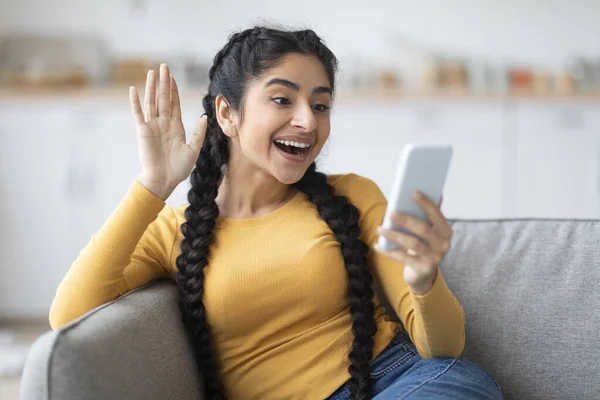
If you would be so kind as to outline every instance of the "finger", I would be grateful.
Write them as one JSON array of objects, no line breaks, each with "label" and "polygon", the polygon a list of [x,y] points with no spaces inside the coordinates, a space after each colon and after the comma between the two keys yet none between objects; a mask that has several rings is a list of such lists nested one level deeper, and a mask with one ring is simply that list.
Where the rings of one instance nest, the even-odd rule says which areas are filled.
[{"label": "finger", "polygon": [[133,116],[136,124],[144,124],[144,114],[142,110],[139,98],[139,95],[135,87],[131,86],[129,93],[129,98],[131,106]]},{"label": "finger", "polygon": [[422,207],[429,217],[431,221],[433,226],[441,236],[445,238],[449,238],[452,234],[452,230],[446,219],[442,213],[439,207],[433,201],[423,194],[418,192],[413,195],[413,198],[418,205]]},{"label": "finger", "polygon": [[158,116],[163,117],[169,117],[171,109],[170,92],[170,86],[171,82],[169,69],[165,63],[160,65],[159,74],[159,86],[158,91],[157,106]]},{"label": "finger", "polygon": [[419,264],[420,262],[419,256],[415,253],[410,253],[401,249],[395,250],[383,250],[377,243],[374,247],[377,252],[388,257],[406,265],[414,266]]},{"label": "finger", "polygon": [[194,130],[189,146],[191,147],[196,154],[199,154],[203,144],[205,138],[207,126],[207,116],[202,116],[196,124]]},{"label": "finger", "polygon": [[146,85],[144,97],[144,106],[145,120],[148,121],[152,118],[156,116],[156,105],[155,101],[156,85],[156,78],[154,70],[149,70],[147,76]]},{"label": "finger", "polygon": [[373,247],[380,253],[404,264],[425,272],[431,269],[432,266],[438,267],[440,265],[443,258],[439,255],[431,253],[425,256],[421,255],[410,249],[406,250],[400,249],[386,251],[380,248],[378,243]]},{"label": "finger", "polygon": [[[376,244],[374,247],[376,251],[383,255],[395,260],[405,265],[405,266],[409,266],[425,274],[430,272],[432,266],[439,267],[440,263],[432,260],[415,255],[409,251],[397,250],[386,251],[380,248],[379,244]],[[437,268],[436,271],[437,274]]]},{"label": "finger", "polygon": [[441,209],[443,201],[443,194],[442,196],[441,194],[439,203],[438,207]]},{"label": "finger", "polygon": [[396,231],[396,230],[379,227],[378,229],[378,233],[397,245],[412,256],[429,257],[433,256],[433,251],[428,243],[414,236]]},{"label": "finger", "polygon": [[[451,239],[447,238],[441,236],[434,227],[428,225],[419,220],[403,214],[397,213],[393,213],[390,217],[392,224],[395,226],[406,229],[414,233],[414,234],[419,237],[414,240],[420,240],[424,242],[436,253],[446,254],[449,251]],[[391,229],[389,234],[393,235],[398,232],[392,229]],[[414,237],[411,235],[404,235],[410,238]]]},{"label": "finger", "polygon": [[170,114],[173,118],[181,119],[181,110],[180,99],[177,85],[175,81],[174,77],[170,76],[170,103],[171,107]]},{"label": "finger", "polygon": [[427,223],[411,216],[397,212],[393,212],[390,216],[390,220],[394,226],[406,229],[410,231],[421,238],[425,238],[430,235],[432,231],[432,227]]}]

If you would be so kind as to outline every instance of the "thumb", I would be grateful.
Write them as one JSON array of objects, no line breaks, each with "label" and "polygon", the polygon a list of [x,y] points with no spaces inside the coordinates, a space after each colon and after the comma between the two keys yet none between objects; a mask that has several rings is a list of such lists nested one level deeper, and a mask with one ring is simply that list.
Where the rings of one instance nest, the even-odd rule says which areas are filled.
[{"label": "thumb", "polygon": [[199,154],[206,134],[207,124],[207,119],[206,114],[199,119],[194,128],[193,135],[189,145],[197,156]]}]

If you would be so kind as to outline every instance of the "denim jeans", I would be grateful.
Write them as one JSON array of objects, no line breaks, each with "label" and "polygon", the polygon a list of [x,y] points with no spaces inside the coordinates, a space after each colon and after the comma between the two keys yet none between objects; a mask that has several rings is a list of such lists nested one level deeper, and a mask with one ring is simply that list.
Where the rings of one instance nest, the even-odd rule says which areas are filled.
[{"label": "denim jeans", "polygon": [[[370,362],[373,400],[402,399],[434,399],[489,400],[503,399],[499,386],[489,372],[482,367],[463,358],[444,357],[423,359],[418,353],[415,346],[410,340],[407,332],[399,332],[383,352]],[[332,400],[353,399],[346,384],[336,390],[328,399]]]}]

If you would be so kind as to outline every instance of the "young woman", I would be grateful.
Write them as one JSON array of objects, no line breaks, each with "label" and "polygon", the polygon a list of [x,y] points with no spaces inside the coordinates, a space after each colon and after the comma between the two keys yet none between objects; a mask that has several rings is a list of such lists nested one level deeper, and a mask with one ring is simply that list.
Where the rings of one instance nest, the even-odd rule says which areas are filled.
[{"label": "young woman", "polygon": [[[178,285],[183,324],[189,333],[208,399],[424,399],[502,399],[499,388],[486,370],[460,357],[465,338],[463,309],[446,285],[438,266],[450,247],[452,231],[437,205],[424,197],[414,197],[434,221],[431,226],[402,215],[395,215],[395,223],[417,233],[421,239],[380,229],[387,201],[374,182],[354,174],[330,176],[317,172],[314,162],[329,135],[337,59],[312,30],[283,31],[258,27],[234,34],[217,54],[209,72],[210,86],[203,103],[206,114],[198,121],[190,144],[186,143],[176,82],[163,64],[158,79],[152,70],[148,74],[143,111],[135,88],[131,88],[130,99],[138,135],[141,170],[122,202],[77,258],[57,290],[50,314],[51,325],[55,329],[134,288],[161,277],[172,277]],[[187,206],[173,208],[165,206],[165,199],[192,173]],[[389,321],[371,287],[375,278],[404,325]],[[374,247],[380,232],[410,251],[381,252]],[[376,140],[365,131],[365,142]]]}]

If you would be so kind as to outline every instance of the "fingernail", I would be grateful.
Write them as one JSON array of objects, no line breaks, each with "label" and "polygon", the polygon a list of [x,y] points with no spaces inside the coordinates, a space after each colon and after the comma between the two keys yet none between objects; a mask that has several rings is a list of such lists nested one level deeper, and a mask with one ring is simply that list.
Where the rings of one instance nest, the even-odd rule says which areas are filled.
[{"label": "fingernail", "polygon": [[413,198],[413,199],[417,200],[421,199],[422,196],[421,193],[417,191],[418,192],[414,192],[412,196]]}]

